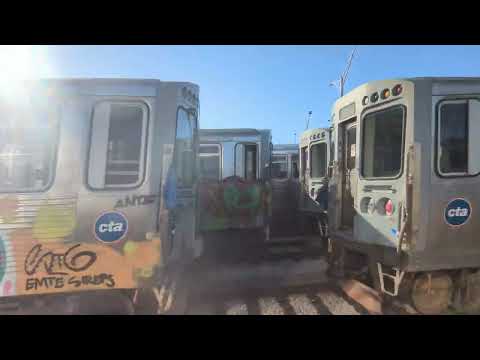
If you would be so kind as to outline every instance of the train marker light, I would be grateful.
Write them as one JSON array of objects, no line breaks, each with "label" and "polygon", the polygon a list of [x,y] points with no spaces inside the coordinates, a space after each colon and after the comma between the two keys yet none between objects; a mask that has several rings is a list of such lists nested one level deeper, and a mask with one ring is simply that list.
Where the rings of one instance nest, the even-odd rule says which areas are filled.
[{"label": "train marker light", "polygon": [[377,102],[379,97],[378,93],[376,92],[374,93],[370,96],[370,101],[373,103]]},{"label": "train marker light", "polygon": [[363,101],[362,99],[362,103],[364,106],[368,105],[369,101],[369,97],[368,96],[364,96]]},{"label": "train marker light", "polygon": [[401,84],[397,84],[397,86],[396,84],[392,90],[392,94],[395,96],[397,96],[401,94],[403,89]]},{"label": "train marker light", "polygon": [[394,208],[392,200],[391,201],[390,199],[386,201],[385,206],[385,213],[387,216],[391,216],[393,214]]},{"label": "train marker light", "polygon": [[386,99],[390,96],[390,90],[388,89],[384,89],[381,93],[381,99],[385,100]]}]

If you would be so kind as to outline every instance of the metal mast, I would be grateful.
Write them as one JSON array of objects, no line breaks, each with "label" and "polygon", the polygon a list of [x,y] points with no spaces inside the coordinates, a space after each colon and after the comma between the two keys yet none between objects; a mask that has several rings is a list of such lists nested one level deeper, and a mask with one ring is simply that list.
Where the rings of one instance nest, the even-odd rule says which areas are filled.
[{"label": "metal mast", "polygon": [[330,83],[330,86],[336,86],[340,91],[341,98],[344,94],[344,86],[346,82],[351,65],[352,62],[356,52],[356,47],[355,47],[349,57],[347,61],[347,65],[345,71],[341,74],[340,79],[339,79]]}]

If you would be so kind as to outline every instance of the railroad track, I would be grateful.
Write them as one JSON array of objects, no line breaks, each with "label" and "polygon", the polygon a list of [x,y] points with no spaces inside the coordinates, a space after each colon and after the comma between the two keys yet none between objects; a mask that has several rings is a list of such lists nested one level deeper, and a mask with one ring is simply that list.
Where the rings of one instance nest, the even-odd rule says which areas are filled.
[{"label": "railroad track", "polygon": [[416,314],[415,310],[407,304],[396,302],[384,304],[376,291],[356,280],[334,280],[328,277],[327,272],[328,266],[321,246],[307,242],[293,242],[284,241],[271,244],[260,252],[249,257],[243,256],[237,263],[215,264],[206,262],[191,270],[190,291],[186,313],[192,315],[363,315],[374,314],[411,315]]}]

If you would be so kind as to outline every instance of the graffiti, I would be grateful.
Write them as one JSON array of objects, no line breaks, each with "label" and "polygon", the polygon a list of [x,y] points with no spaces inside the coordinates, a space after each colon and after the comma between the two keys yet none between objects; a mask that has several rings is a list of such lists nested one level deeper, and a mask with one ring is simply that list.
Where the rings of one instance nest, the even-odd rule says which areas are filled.
[{"label": "graffiti", "polygon": [[7,259],[6,256],[6,250],[5,245],[1,237],[0,238],[0,283],[2,282],[4,275],[5,277]]},{"label": "graffiti", "polygon": [[66,270],[77,272],[83,271],[87,269],[96,261],[97,255],[91,251],[82,251],[78,252],[78,248],[82,245],[80,244],[74,245],[64,252],[56,253],[43,249],[41,244],[38,244],[33,247],[25,258],[24,269],[26,274],[31,275],[35,274],[40,266],[43,265],[43,270],[50,275],[67,275]]},{"label": "graffiti", "polygon": [[124,200],[119,199],[115,205],[115,208],[123,208],[135,206],[139,206],[148,205],[154,203],[156,198],[159,196],[157,195],[134,195],[130,196],[126,196]]},{"label": "graffiti", "polygon": [[39,210],[33,229],[33,236],[43,243],[59,242],[63,242],[66,237],[72,234],[76,224],[76,216],[74,207],[64,209],[54,206],[45,206]]},{"label": "graffiti", "polygon": [[115,282],[112,274],[100,273],[102,274],[95,275],[71,276],[67,280],[63,277],[56,277],[54,276],[38,278],[28,278],[26,281],[26,285],[25,290],[38,290],[42,288],[50,289],[51,288],[59,289],[64,288],[67,284],[77,288],[81,286],[96,285],[96,286],[103,285],[110,288],[115,286]]},{"label": "graffiti", "polygon": [[74,245],[63,252],[55,252],[48,250],[44,250],[41,244],[38,244],[33,247],[25,258],[24,269],[25,273],[30,276],[37,274],[40,272],[44,273],[48,276],[32,277],[26,279],[25,290],[52,289],[50,288],[61,289],[67,286],[72,286],[76,288],[83,286],[96,285],[94,286],[104,285],[107,287],[115,287],[115,282],[112,274],[103,273],[78,276],[69,274],[69,272],[83,272],[89,269],[95,263],[97,256],[95,252],[91,251],[80,251],[81,244]]},{"label": "graffiti", "polygon": [[261,190],[259,186],[252,186],[247,188],[242,191],[237,187],[233,185],[228,185],[224,190],[224,202],[226,207],[231,210],[238,209],[254,209],[259,207],[260,203],[261,194]]}]

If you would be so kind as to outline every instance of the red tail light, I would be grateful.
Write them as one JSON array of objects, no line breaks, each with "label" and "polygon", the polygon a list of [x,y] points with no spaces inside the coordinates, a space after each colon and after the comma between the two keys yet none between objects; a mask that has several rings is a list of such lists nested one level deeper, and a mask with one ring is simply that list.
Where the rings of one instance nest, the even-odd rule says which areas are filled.
[{"label": "red tail light", "polygon": [[385,213],[387,216],[391,216],[393,213],[394,208],[393,203],[391,200],[388,200],[385,204]]}]

